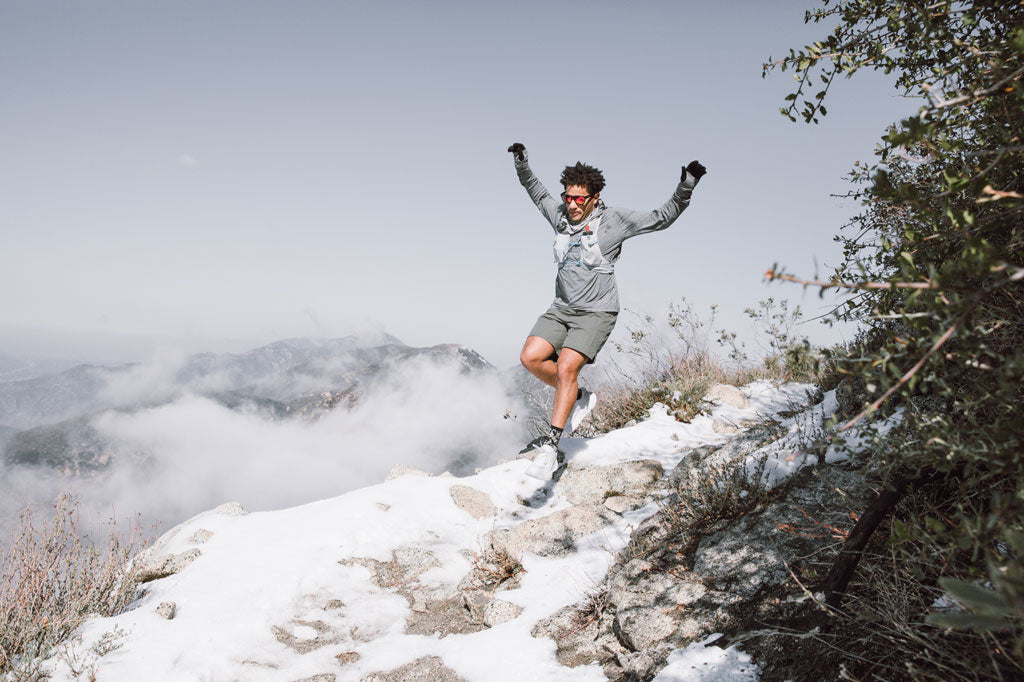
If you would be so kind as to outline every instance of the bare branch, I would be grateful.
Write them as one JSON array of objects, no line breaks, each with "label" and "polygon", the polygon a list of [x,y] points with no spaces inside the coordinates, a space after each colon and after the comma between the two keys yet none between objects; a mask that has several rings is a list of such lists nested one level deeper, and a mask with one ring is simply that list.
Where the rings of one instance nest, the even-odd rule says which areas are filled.
[{"label": "bare branch", "polygon": [[940,287],[929,281],[923,282],[874,282],[870,281],[850,283],[837,280],[828,281],[816,280],[805,280],[783,273],[779,273],[770,268],[765,274],[765,278],[770,281],[776,280],[792,282],[806,286],[817,286],[823,289],[836,288],[842,288],[856,290],[879,289],[877,290],[896,289],[941,290],[959,290],[961,287]]}]

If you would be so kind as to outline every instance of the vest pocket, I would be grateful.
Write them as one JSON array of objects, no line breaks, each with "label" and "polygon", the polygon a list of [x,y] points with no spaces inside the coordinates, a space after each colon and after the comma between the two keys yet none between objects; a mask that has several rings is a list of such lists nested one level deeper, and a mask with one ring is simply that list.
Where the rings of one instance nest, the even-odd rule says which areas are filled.
[{"label": "vest pocket", "polygon": [[586,265],[592,267],[600,265],[604,262],[604,258],[600,250],[597,235],[590,233],[582,235],[582,262]]}]

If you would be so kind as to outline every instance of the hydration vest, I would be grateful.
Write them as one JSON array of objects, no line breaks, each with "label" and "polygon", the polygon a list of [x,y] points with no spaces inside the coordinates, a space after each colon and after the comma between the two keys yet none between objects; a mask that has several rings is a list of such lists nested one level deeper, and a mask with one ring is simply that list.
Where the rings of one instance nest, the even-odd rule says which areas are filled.
[{"label": "hydration vest", "polygon": [[[585,267],[591,271],[610,274],[614,273],[614,264],[604,256],[599,245],[597,232],[600,226],[601,216],[599,215],[588,221],[580,231],[573,234],[568,233],[568,220],[565,216],[559,221],[553,247],[555,262],[560,266],[567,264],[573,264]],[[581,260],[572,259],[568,256],[571,248],[578,245],[581,247]]]}]

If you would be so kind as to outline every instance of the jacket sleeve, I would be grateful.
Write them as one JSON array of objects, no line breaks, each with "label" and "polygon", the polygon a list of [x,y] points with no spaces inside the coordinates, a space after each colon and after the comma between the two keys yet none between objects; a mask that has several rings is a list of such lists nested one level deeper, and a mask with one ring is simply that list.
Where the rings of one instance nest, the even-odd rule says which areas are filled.
[{"label": "jacket sleeve", "polygon": [[522,161],[514,160],[516,170],[521,183],[527,191],[531,199],[554,229],[561,217],[561,203],[553,198],[533,172],[526,160]]},{"label": "jacket sleeve", "polygon": [[671,198],[659,208],[651,211],[639,211],[619,210],[619,216],[623,223],[622,234],[622,240],[638,235],[665,229],[671,225],[688,206],[693,189],[697,183],[697,179],[692,175],[687,173],[686,179],[678,184]]}]

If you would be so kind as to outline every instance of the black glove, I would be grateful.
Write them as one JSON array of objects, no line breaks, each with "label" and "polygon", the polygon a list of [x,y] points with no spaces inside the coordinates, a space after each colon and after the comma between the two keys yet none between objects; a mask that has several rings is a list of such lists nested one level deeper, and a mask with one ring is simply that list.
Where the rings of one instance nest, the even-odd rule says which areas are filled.
[{"label": "black glove", "polygon": [[684,168],[682,173],[681,182],[685,182],[687,174],[693,175],[696,180],[698,180],[707,173],[707,169],[697,160],[693,160]]},{"label": "black glove", "polygon": [[507,151],[513,153],[517,159],[521,162],[526,160],[526,154],[525,156],[526,147],[521,143],[517,142],[508,147]]}]

